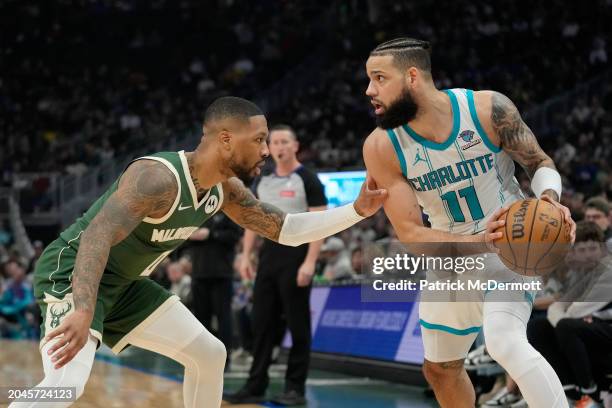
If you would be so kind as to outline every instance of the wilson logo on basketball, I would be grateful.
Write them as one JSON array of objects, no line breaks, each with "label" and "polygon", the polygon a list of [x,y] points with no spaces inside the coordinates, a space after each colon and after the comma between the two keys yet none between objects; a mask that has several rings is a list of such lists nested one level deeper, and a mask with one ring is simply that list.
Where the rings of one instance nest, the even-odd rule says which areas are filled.
[{"label": "wilson logo on basketball", "polygon": [[524,235],[524,227],[525,217],[528,208],[530,204],[529,201],[525,200],[521,204],[519,209],[515,212],[513,216],[512,233],[512,238],[515,239],[522,238]]},{"label": "wilson logo on basketball", "polygon": [[521,275],[528,276],[543,276],[552,272],[563,262],[570,247],[569,231],[570,225],[564,222],[562,212],[554,205],[545,200],[527,199],[518,201],[511,205],[505,215],[506,224],[497,229],[504,235],[493,244],[499,249],[498,255],[500,259],[508,268]]}]

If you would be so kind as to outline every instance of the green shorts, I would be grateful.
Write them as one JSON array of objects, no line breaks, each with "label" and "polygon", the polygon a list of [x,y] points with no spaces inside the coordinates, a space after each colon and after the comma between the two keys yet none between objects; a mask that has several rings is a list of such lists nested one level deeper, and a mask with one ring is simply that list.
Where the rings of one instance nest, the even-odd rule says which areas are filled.
[{"label": "green shorts", "polygon": [[[129,335],[140,325],[152,320],[180,299],[147,277],[130,281],[122,278],[110,271],[105,270],[99,286],[95,310],[90,329],[91,335],[110,347],[114,353],[118,353],[129,344]],[[60,238],[50,244],[45,250],[37,262],[34,274],[34,293],[41,310],[42,319],[41,326],[41,340],[47,332],[56,329],[65,317],[74,312],[71,280],[77,252]]]}]

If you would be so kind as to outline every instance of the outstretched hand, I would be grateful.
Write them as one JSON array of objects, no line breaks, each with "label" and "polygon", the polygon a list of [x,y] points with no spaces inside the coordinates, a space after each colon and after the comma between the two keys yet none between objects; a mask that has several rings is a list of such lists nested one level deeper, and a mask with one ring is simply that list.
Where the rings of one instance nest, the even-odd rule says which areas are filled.
[{"label": "outstretched hand", "polygon": [[387,189],[379,189],[374,179],[367,175],[365,180],[361,187],[359,195],[353,204],[356,211],[361,217],[368,217],[376,213],[382,206],[388,195]]}]

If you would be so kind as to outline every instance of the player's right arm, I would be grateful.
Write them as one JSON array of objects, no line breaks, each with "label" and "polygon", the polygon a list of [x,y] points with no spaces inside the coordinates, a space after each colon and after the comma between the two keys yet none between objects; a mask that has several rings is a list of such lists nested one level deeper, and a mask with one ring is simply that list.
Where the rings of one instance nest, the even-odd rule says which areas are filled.
[{"label": "player's right arm", "polygon": [[[503,225],[503,221],[497,221],[489,223],[487,231],[483,234],[471,235],[460,235],[425,227],[422,221],[422,212],[417,200],[416,194],[403,175],[394,149],[387,135],[384,130],[377,128],[366,139],[363,149],[363,156],[368,173],[375,179],[378,186],[388,191],[388,199],[383,203],[384,210],[392,225],[400,241],[407,244],[416,243],[448,242],[471,243],[484,244],[473,246],[477,252],[484,252],[489,250],[485,244],[501,237],[501,233],[493,233],[497,227]],[[497,219],[498,214],[494,214],[492,220]]]},{"label": "player's right arm", "polygon": [[139,160],[130,165],[122,176],[117,189],[107,200],[82,234],[73,272],[72,287],[75,311],[65,319],[57,329],[47,334],[46,341],[61,335],[63,336],[49,349],[49,355],[60,349],[52,358],[58,368],[70,361],[87,341],[89,329],[95,309],[99,284],[107,262],[111,247],[124,240],[145,217],[159,218],[170,210],[178,192],[178,185],[174,176],[166,166],[158,162],[150,160]]}]

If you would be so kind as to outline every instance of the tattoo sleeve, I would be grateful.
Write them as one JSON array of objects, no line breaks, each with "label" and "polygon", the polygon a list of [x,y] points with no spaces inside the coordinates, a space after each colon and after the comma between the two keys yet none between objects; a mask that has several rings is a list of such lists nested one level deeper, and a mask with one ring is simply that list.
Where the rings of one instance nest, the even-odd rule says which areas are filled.
[{"label": "tattoo sleeve", "polygon": [[95,308],[98,288],[100,280],[106,266],[111,247],[125,239],[138,224],[147,216],[158,214],[165,214],[171,207],[178,192],[178,185],[172,173],[163,164],[150,160],[141,160],[132,164],[122,176],[117,190],[108,199],[83,233],[75,262],[72,285],[75,309],[92,312]]},{"label": "tattoo sleeve", "polygon": [[270,240],[277,241],[285,218],[285,213],[273,205],[259,201],[247,187],[237,179],[233,178],[223,184],[227,200],[222,210],[235,222],[245,228],[254,231]]},{"label": "tattoo sleeve", "polygon": [[501,147],[511,156],[513,160],[520,164],[531,179],[538,167],[547,167],[556,169],[552,160],[542,149],[539,145],[536,138],[532,132],[522,119],[515,105],[507,97],[500,93],[494,92],[492,96],[491,123],[501,142]]}]

